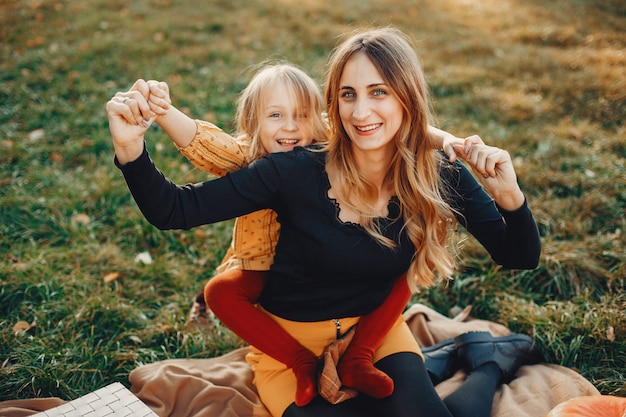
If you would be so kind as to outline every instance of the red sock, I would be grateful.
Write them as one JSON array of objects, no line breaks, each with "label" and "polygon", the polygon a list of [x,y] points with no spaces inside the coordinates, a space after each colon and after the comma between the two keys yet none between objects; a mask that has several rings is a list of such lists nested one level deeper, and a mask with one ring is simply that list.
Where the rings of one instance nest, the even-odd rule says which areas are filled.
[{"label": "red sock", "polygon": [[216,275],[206,285],[204,291],[205,301],[214,314],[230,329],[248,343],[292,369],[296,377],[297,385],[295,403],[299,406],[307,405],[317,394],[316,385],[318,358],[310,351],[303,346],[270,317],[254,306],[265,284],[266,271],[232,270]]},{"label": "red sock", "polygon": [[361,318],[356,328],[355,334],[349,346],[339,361],[338,372],[342,384],[355,389],[375,398],[383,398],[392,394],[394,387],[393,381],[388,375],[374,367],[372,362],[374,353],[405,308],[411,294],[405,274],[396,280],[391,292],[384,302],[375,310]]}]

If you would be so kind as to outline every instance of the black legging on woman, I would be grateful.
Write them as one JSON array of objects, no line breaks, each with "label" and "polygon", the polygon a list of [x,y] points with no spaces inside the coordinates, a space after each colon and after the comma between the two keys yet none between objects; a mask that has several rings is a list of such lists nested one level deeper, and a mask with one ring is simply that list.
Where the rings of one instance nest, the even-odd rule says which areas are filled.
[{"label": "black legging on woman", "polygon": [[422,358],[415,353],[396,353],[378,361],[375,366],[394,379],[394,393],[387,398],[375,400],[364,395],[360,395],[353,399],[334,405],[317,396],[308,406],[297,407],[294,403],[285,410],[283,417],[435,417],[490,417],[494,395],[502,379],[502,373],[497,364],[489,362],[473,370],[461,386],[453,393],[443,400],[439,397],[426,371]]}]

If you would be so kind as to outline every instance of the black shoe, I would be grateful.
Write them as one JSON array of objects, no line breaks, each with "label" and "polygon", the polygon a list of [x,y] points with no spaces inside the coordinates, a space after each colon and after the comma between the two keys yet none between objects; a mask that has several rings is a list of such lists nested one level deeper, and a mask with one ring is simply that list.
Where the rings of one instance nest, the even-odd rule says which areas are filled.
[{"label": "black shoe", "polygon": [[214,323],[214,316],[211,310],[206,305],[203,292],[199,292],[194,298],[185,326],[189,330],[205,330],[203,331],[212,330]]},{"label": "black shoe", "polygon": [[494,362],[502,372],[504,384],[510,382],[519,368],[524,365],[535,364],[543,361],[543,357],[539,348],[532,338],[526,335],[516,334],[500,337],[494,337],[488,332],[470,332],[458,336],[453,340],[463,366],[468,373],[486,363]]},{"label": "black shoe", "polygon": [[425,347],[421,349],[425,362],[425,367],[432,381],[433,385],[436,385],[454,374],[459,369],[460,365],[456,351],[455,344],[453,339],[447,339],[431,346]]}]

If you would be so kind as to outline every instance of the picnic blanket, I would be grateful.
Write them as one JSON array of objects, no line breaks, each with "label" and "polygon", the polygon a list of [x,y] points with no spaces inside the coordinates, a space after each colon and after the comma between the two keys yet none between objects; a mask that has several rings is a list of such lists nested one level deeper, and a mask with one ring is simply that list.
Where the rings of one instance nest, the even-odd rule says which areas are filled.
[{"label": "picnic blanket", "polygon": [[[129,374],[130,390],[161,417],[271,417],[261,402],[252,383],[253,374],[244,357],[250,349],[244,347],[218,357],[205,359],[172,359],[138,367]],[[597,389],[588,381],[573,370],[553,364],[539,364],[520,368],[515,379],[511,382],[500,387],[494,398],[492,417],[543,417],[558,404],[574,397],[600,395]],[[501,324],[471,318],[470,309],[466,309],[454,318],[449,318],[421,304],[414,304],[405,313],[406,320],[419,343],[424,347],[469,331],[488,331],[497,336],[510,334],[510,330]],[[52,398],[0,402],[0,417],[13,417],[28,416],[63,403],[63,400]],[[461,369],[451,378],[437,385],[437,392],[444,398],[460,386],[466,375]]]}]

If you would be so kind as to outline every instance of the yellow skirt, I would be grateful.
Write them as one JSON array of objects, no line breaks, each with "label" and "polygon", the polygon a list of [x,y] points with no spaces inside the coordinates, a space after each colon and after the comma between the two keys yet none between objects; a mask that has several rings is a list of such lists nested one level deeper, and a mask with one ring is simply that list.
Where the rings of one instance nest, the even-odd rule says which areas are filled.
[{"label": "yellow skirt", "polygon": [[[250,353],[246,357],[254,372],[254,383],[261,399],[270,412],[275,417],[281,417],[288,406],[295,402],[296,380],[294,373],[282,363],[264,354],[253,346]],[[296,322],[283,319],[264,311],[304,346],[313,352],[316,356],[321,356],[325,347],[337,339],[337,324],[335,320],[316,322]],[[373,359],[374,363],[385,357],[398,352],[412,352],[422,356],[419,346],[404,319],[400,316],[379,347],[375,352]],[[340,331],[342,335],[359,321],[360,317],[352,317],[339,320]]]}]

